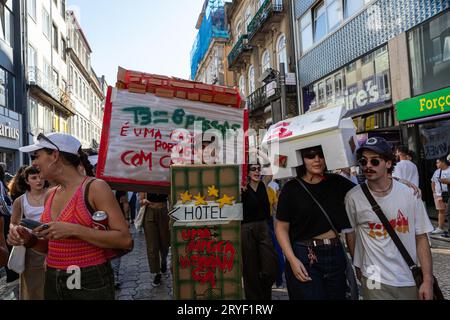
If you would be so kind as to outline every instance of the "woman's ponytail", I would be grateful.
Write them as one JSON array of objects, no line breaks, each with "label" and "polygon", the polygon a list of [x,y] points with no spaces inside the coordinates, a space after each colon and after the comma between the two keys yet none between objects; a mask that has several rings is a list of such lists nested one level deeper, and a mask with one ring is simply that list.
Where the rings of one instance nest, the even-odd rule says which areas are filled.
[{"label": "woman's ponytail", "polygon": [[94,172],[94,168],[92,164],[90,162],[88,158],[88,156],[80,147],[79,153],[80,163],[84,168],[87,176],[93,177],[95,176]]}]

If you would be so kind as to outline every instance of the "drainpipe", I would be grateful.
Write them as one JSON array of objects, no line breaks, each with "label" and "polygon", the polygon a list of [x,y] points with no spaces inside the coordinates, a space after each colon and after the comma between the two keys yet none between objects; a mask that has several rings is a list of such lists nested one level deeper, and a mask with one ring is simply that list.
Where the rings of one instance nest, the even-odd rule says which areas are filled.
[{"label": "drainpipe", "polygon": [[294,41],[294,52],[295,66],[295,70],[297,86],[296,85],[297,91],[297,99],[298,109],[299,115],[303,114],[302,101],[302,92],[300,83],[300,76],[298,68],[298,63],[299,59],[298,54],[298,50],[300,47],[298,41],[298,37],[296,25],[295,8],[295,0],[291,0],[291,30],[293,35]]},{"label": "drainpipe", "polygon": [[[29,69],[28,60],[28,15],[27,0],[21,0],[20,6],[22,9],[19,16],[20,21],[19,22],[21,30],[21,43],[22,47],[21,58],[20,62],[22,65],[22,85],[20,89],[22,92],[21,96],[22,108],[22,142],[24,146],[31,144],[29,140],[31,126],[30,121],[28,89],[28,67]],[[28,154],[22,154],[22,152],[20,156],[21,164],[28,163],[29,159]]]}]

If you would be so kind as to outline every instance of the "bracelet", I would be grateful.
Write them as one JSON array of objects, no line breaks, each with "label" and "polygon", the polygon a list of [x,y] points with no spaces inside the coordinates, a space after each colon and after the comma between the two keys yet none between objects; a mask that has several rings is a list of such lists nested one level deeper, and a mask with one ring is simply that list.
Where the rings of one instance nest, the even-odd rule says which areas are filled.
[{"label": "bracelet", "polygon": [[26,248],[30,248],[34,247],[37,243],[38,241],[38,237],[32,233],[31,238],[28,242],[29,243],[24,244],[25,249]]}]

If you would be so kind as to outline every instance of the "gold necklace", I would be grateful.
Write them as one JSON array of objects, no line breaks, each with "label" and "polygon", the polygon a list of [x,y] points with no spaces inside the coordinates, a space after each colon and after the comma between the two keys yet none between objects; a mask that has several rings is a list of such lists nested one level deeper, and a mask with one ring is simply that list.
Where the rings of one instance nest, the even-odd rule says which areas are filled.
[{"label": "gold necklace", "polygon": [[37,198],[30,193],[29,194],[29,195],[34,202],[40,204],[41,202],[41,201],[45,195],[45,193],[42,194],[37,197],[39,198]]}]

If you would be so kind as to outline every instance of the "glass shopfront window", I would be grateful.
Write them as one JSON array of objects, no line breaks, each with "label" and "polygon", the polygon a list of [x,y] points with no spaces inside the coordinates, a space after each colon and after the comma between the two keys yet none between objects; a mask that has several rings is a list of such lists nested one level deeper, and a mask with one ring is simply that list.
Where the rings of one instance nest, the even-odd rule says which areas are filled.
[{"label": "glass shopfront window", "polygon": [[412,83],[413,95],[416,96],[450,86],[450,10],[447,10],[445,13],[420,26],[408,33],[409,49],[412,77]]},{"label": "glass shopfront window", "polygon": [[303,89],[304,97],[304,108],[305,112],[309,110],[344,105],[350,113],[355,114],[364,111],[369,111],[373,108],[382,105],[391,100],[391,95],[389,65],[389,59],[388,52],[386,46],[369,53],[332,74]]}]

